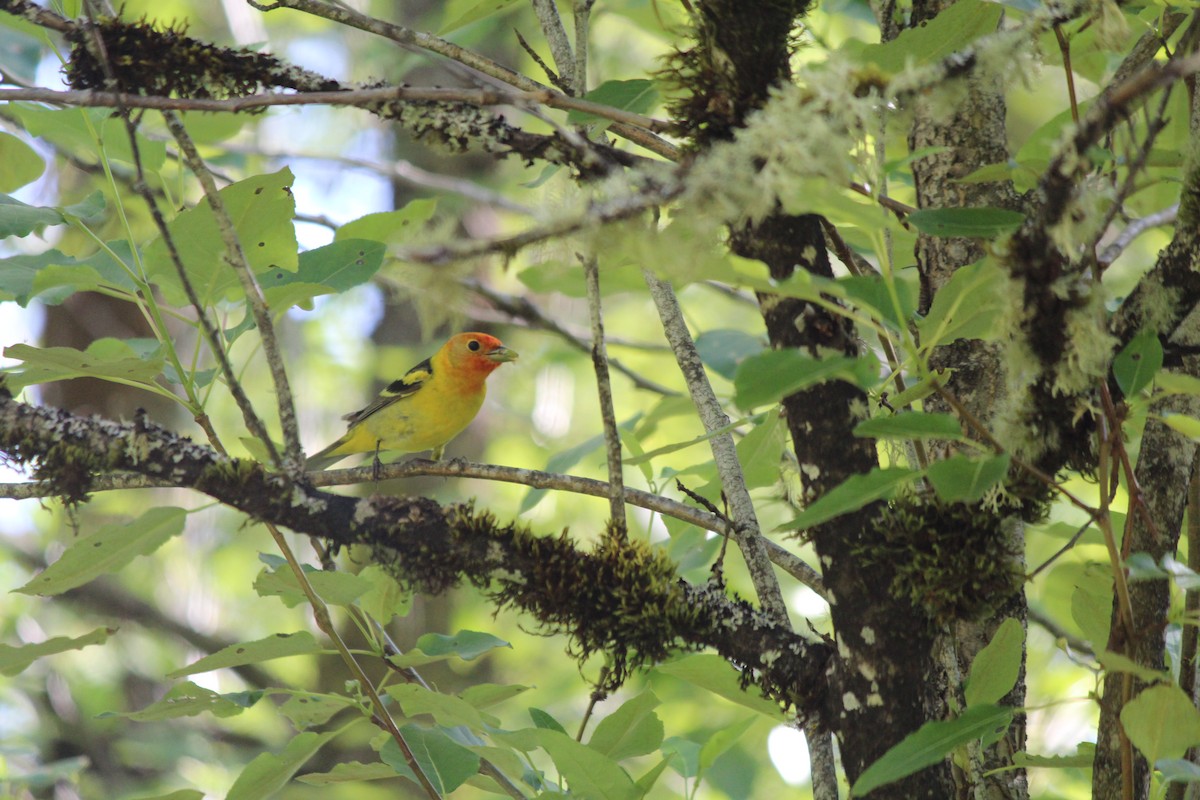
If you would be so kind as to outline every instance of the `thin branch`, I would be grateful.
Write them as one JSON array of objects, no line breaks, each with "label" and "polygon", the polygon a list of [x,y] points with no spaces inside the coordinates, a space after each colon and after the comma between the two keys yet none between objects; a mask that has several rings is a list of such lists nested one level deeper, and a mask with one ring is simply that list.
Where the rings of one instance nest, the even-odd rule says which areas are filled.
[{"label": "thin branch", "polygon": [[627,219],[668,202],[681,194],[683,183],[673,177],[669,182],[649,188],[640,193],[590,204],[582,213],[549,221],[542,226],[511,235],[493,239],[463,240],[395,249],[394,254],[397,260],[435,265],[488,255],[501,255],[507,258],[528,246],[593,227]]},{"label": "thin branch", "polygon": [[379,175],[404,188],[415,188],[455,194],[481,204],[528,216],[536,214],[533,209],[470,181],[423,169],[409,161],[401,159],[384,162],[333,154],[270,151],[229,143],[222,146],[227,151],[254,155],[277,161],[302,160],[324,161],[366,170]]},{"label": "thin branch", "polygon": [[561,110],[576,111],[649,129],[666,128],[669,123],[591,101],[567,96],[549,89],[524,91],[478,88],[456,88],[395,86],[341,91],[265,92],[227,99],[191,98],[77,90],[25,89],[0,89],[0,102],[33,101],[73,106],[144,108],[158,110],[224,112],[237,113],[279,106],[333,105],[367,108],[380,103],[394,101],[421,102],[459,102],[482,107],[508,105],[542,105]]},{"label": "thin branch", "polygon": [[275,524],[266,521],[265,526],[285,559],[291,571],[312,609],[314,619],[318,627],[328,638],[362,691],[366,694],[373,711],[371,719],[390,736],[400,749],[409,768],[426,794],[433,800],[439,800],[441,796],[426,774],[369,677],[353,655],[334,625],[327,605],[315,590],[283,534]]},{"label": "thin branch", "polygon": [[603,427],[609,480],[611,517],[614,528],[623,538],[628,534],[623,499],[623,470],[621,454],[621,440],[614,411],[611,382],[608,367],[602,313],[598,263],[595,256],[579,256],[584,270],[592,334],[591,357],[597,381],[597,389]]},{"label": "thin branch", "polygon": [[550,48],[559,76],[565,85],[573,88],[577,86],[574,56],[571,45],[554,0],[530,0],[542,31]]},{"label": "thin branch", "polygon": [[[521,90],[511,95],[528,94],[531,100],[553,107],[596,114],[594,107],[606,108],[599,103],[590,103],[558,92],[488,58],[437,36],[367,16],[343,6],[336,7],[317,0],[282,0],[265,4],[248,0],[252,6],[260,11],[271,11],[277,8],[290,8],[387,38],[392,41],[438,54],[480,73]],[[669,130],[671,123],[638,114],[631,114],[619,121],[625,124],[643,128],[643,132],[655,133]],[[673,151],[673,144],[661,142]]]},{"label": "thin branch", "polygon": [[1098,257],[1098,263],[1102,268],[1106,268],[1116,261],[1135,239],[1150,229],[1160,226],[1174,224],[1177,218],[1179,209],[1179,202],[1166,208],[1130,222],[1112,242],[1107,245]]},{"label": "thin branch", "polygon": [[238,278],[254,318],[273,381],[287,460],[297,465],[302,464],[304,460],[294,402],[285,367],[268,306],[250,267],[232,221],[227,212],[212,176],[178,116],[170,111],[163,114],[169,129],[178,143],[187,164],[202,186],[226,249],[225,259]]},{"label": "thin branch", "polygon": [[583,96],[587,91],[587,75],[589,44],[590,13],[595,0],[573,0],[573,13],[575,33],[575,61],[574,70],[575,80],[574,87],[576,96]]},{"label": "thin branch", "polygon": [[[771,617],[785,625],[788,619],[787,607],[771,567],[752,501],[749,495],[731,434],[711,436],[709,442],[724,494],[729,505],[734,523],[733,537],[741,551],[762,606]],[[705,429],[709,433],[728,426],[730,421],[713,392],[672,288],[649,271],[645,271],[644,276],[657,309],[667,338],[673,350]]]}]

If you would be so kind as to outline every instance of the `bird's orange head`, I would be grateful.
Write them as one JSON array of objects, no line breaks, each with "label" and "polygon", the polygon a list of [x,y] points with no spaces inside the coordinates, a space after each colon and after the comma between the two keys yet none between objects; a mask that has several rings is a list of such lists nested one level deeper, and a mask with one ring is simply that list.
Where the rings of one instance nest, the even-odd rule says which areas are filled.
[{"label": "bird's orange head", "polygon": [[506,346],[497,338],[488,334],[476,332],[459,333],[450,338],[437,354],[437,360],[443,360],[455,372],[465,376],[470,375],[481,381],[502,364],[518,359],[518,354]]}]

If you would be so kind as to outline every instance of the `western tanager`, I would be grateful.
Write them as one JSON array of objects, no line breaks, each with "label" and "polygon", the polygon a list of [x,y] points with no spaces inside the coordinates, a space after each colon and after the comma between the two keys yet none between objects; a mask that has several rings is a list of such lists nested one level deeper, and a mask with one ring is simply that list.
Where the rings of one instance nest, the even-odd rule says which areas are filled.
[{"label": "western tanager", "polygon": [[439,460],[446,444],[464,430],[477,414],[485,398],[487,377],[503,363],[516,360],[519,355],[488,334],[472,332],[454,335],[430,358],[413,367],[401,378],[389,384],[370,405],[343,418],[349,421],[348,431],[335,442],[306,460],[307,470],[324,469],[345,457],[357,453],[390,450],[410,453],[431,450],[433,460]]}]

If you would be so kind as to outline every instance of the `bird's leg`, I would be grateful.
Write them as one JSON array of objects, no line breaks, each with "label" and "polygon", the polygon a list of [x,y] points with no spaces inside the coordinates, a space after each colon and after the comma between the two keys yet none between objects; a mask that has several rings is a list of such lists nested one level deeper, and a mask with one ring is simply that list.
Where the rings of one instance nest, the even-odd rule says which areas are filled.
[{"label": "bird's leg", "polygon": [[430,460],[437,462],[442,460],[444,452],[445,444],[431,449],[430,454]]},{"label": "bird's leg", "polygon": [[373,480],[375,483],[379,483],[382,464],[379,456],[381,444],[381,440],[377,440],[373,461]]}]

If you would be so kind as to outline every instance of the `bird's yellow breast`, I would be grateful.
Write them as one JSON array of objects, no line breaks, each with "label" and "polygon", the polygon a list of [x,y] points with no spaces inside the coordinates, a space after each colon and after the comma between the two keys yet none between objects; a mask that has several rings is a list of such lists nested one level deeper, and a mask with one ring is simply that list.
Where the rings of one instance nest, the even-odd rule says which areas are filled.
[{"label": "bird's yellow breast", "polygon": [[376,449],[415,452],[434,449],[446,444],[464,430],[479,412],[485,396],[485,390],[467,393],[445,390],[456,388],[432,381],[410,396],[404,397],[374,413],[355,427],[353,441],[347,443],[346,452],[362,452]]}]

